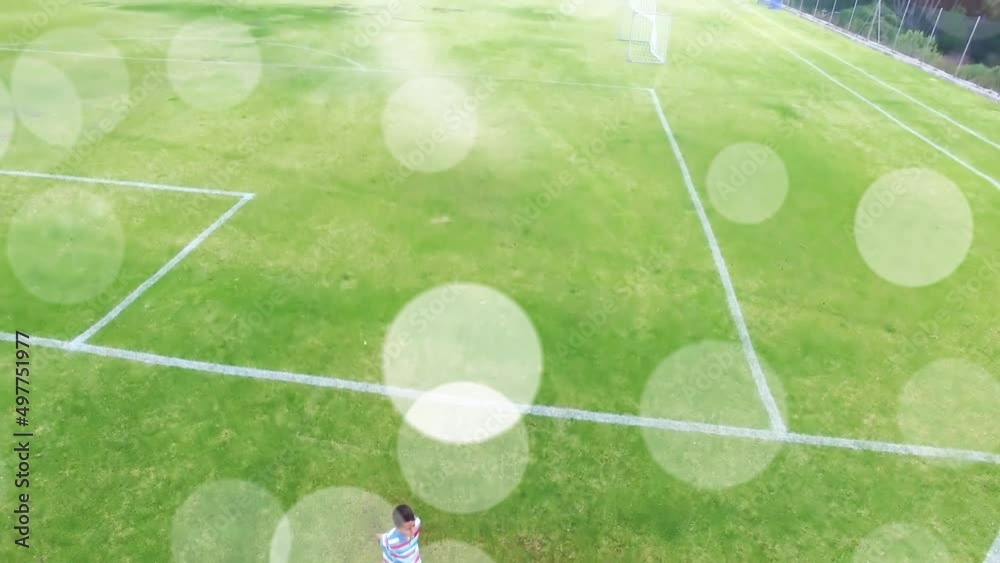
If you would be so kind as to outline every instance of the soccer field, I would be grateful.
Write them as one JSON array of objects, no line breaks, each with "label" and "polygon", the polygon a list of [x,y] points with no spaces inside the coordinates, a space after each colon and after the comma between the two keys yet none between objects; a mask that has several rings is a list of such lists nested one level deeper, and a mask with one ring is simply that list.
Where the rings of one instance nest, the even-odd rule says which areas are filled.
[{"label": "soccer field", "polygon": [[[297,1],[276,0],[53,2],[14,0],[0,20],[0,237],[0,336],[7,373],[0,466],[0,562],[377,562],[373,533],[389,529],[391,506],[409,502],[424,522],[421,549],[427,563],[509,561],[1000,561],[1000,105],[793,16],[740,0],[659,2],[670,18],[667,64],[628,64],[617,0]],[[30,377],[15,379],[18,360],[28,362]]]}]

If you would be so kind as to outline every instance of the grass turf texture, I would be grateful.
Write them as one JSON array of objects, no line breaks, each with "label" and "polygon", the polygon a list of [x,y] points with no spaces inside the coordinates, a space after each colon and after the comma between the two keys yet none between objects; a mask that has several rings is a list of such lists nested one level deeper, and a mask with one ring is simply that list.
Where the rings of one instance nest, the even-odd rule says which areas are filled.
[{"label": "grass turf texture", "polygon": [[[479,106],[479,137],[467,159],[447,172],[387,180],[400,169],[380,134],[383,108],[406,75],[264,67],[261,82],[244,103],[224,112],[196,112],[171,90],[163,62],[128,60],[131,82],[156,84],[115,129],[74,162],[18,129],[1,167],[252,191],[259,195],[91,342],[193,359],[380,381],[381,337],[399,309],[421,291],[454,280],[490,284],[514,298],[532,316],[545,350],[545,372],[536,403],[637,414],[642,391],[656,364],[685,345],[737,338],[704,237],[649,96],[645,92],[500,81]],[[990,176],[1000,176],[993,149],[821,53],[824,47],[982,132],[1000,131],[997,106],[781,13],[736,16],[729,4],[675,5],[668,67],[628,66],[614,37],[615,17],[562,16],[553,3],[408,7],[351,57],[367,65],[555,80],[655,86],[699,189],[716,154],[734,142],[770,142],[788,169],[790,192],[778,215],[758,226],[734,224],[708,208],[758,350],[784,391],[788,424],[794,431],[906,442],[895,421],[901,390],[917,370],[935,359],[961,357],[995,372],[998,273],[983,268],[1000,257],[1000,197],[994,188],[767,41],[791,45],[830,74]],[[218,479],[245,479],[273,492],[286,510],[310,492],[336,485],[364,488],[393,501],[412,501],[427,524],[427,545],[449,537],[476,544],[497,560],[849,560],[868,533],[896,521],[930,529],[956,560],[981,561],[1000,525],[1000,468],[786,445],[763,473],[746,484],[719,491],[700,490],[662,471],[636,429],[527,418],[532,460],[516,493],[486,513],[462,516],[435,510],[416,499],[398,468],[395,443],[401,420],[386,399],[288,384],[234,379],[43,349],[36,354],[33,391],[38,453],[32,466],[35,515],[30,559],[3,541],[0,558],[60,561],[168,561],[174,513],[197,486]],[[933,168],[960,185],[974,213],[975,234],[969,257],[950,278],[924,289],[904,289],[877,278],[860,258],[850,233],[857,204],[867,187],[888,172],[914,166]],[[266,62],[345,65],[325,55],[272,44],[278,42],[334,51],[352,42],[377,7],[346,4],[335,9],[266,3],[214,5],[207,2],[65,6],[50,25],[95,27],[107,36],[162,37],[195,18],[218,13],[252,28]],[[108,188],[75,186],[109,199],[123,223],[127,250],[116,287],[123,296],[232,204],[231,200]],[[6,265],[0,271],[2,329],[68,339],[114,306],[59,307],[31,298]],[[2,233],[23,201],[53,185],[51,181],[3,178]],[[128,56],[165,58],[167,40],[116,42]],[[908,346],[941,309],[951,312],[926,345]],[[21,19],[38,8],[25,4],[7,14],[1,32],[22,33]],[[7,513],[14,491],[6,466],[0,507]],[[551,201],[540,194],[564,173],[570,179]],[[584,327],[602,310],[610,311],[591,336]],[[0,54],[5,81],[16,54]],[[483,81],[455,78],[471,92]],[[747,401],[758,401],[747,380]]]}]

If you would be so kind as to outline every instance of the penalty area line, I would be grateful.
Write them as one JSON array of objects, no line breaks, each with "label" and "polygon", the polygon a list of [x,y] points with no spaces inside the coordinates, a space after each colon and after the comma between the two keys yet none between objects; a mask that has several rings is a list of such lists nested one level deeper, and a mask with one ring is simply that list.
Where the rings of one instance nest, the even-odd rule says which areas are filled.
[{"label": "penalty area line", "polygon": [[239,200],[194,239],[185,246],[182,250],[150,277],[128,295],[106,315],[85,331],[71,341],[69,345],[78,345],[83,343],[112,321],[122,312],[169,272],[188,255],[254,197],[249,193]]},{"label": "penalty area line", "polygon": [[723,286],[730,314],[737,329],[743,349],[759,394],[768,414],[772,430],[779,433],[787,433],[787,428],[778,408],[776,401],[770,389],[756,352],[735,291],[734,285],[719,244],[678,143],[667,120],[658,96],[653,88],[647,88],[676,160],[680,168],[685,185],[700,222]]},{"label": "penalty area line", "polygon": [[14,170],[0,169],[0,175],[4,176],[29,178],[46,179],[89,184],[137,188],[141,189],[166,191],[246,198],[255,195],[248,192],[240,192],[203,188],[134,181],[130,181],[78,176],[21,170]]},{"label": "penalty area line", "polygon": [[[943,458],[1000,465],[1000,454],[966,450],[794,433],[778,433],[767,429],[738,427],[705,423],[576,409],[553,406],[516,404],[512,407],[524,414],[555,419],[579,421],[610,425],[635,427],[763,441],[874,452],[926,458]],[[73,353],[81,353],[157,366],[229,376],[291,383],[377,395],[412,399],[430,397],[441,403],[466,406],[510,408],[510,404],[473,401],[418,390],[338,378],[206,362],[103,346],[32,336],[32,344]],[[0,341],[15,342],[16,334],[0,332]]]}]

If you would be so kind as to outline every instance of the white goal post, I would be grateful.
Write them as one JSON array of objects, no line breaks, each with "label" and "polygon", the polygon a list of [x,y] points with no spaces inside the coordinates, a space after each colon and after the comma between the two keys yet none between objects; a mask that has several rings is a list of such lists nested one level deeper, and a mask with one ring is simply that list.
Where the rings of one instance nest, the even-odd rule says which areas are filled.
[{"label": "white goal post", "polygon": [[627,56],[627,61],[631,62],[651,64],[665,64],[670,30],[670,14],[657,12],[656,0],[623,0],[619,24],[618,39],[628,41]]}]

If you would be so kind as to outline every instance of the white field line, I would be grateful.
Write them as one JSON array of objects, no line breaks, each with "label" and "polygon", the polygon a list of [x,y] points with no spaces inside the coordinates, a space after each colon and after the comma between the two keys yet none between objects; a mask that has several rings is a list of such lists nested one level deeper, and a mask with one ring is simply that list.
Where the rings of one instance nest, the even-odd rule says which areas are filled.
[{"label": "white field line", "polygon": [[90,338],[119,315],[127,307],[136,300],[194,250],[209,236],[229,219],[242,207],[253,198],[253,194],[247,194],[238,201],[207,228],[203,231],[168,262],[127,296],[106,315],[85,331],[71,341],[70,345],[80,345]]},{"label": "white field line", "polygon": [[[764,37],[773,44],[804,63],[820,74],[839,86],[895,123],[905,130],[952,160],[985,180],[995,188],[1000,190],[1000,182],[979,170],[970,164],[912,128],[878,105],[829,74],[813,62],[775,40],[769,35],[753,28],[756,33]],[[768,19],[754,10],[750,11],[762,19]]]},{"label": "white field line", "polygon": [[1000,563],[1000,531],[985,558],[983,563]]},{"label": "white field line", "polygon": [[653,88],[648,90],[656,109],[662,127],[669,141],[675,157],[680,167],[689,196],[694,206],[712,254],[713,259],[724,289],[729,310],[737,329],[743,349],[759,394],[768,414],[772,430],[782,434],[788,431],[768,384],[756,352],[735,291],[734,286],[720,247],[679,146],[666,118],[657,94]]},{"label": "white field line", "polygon": [[[763,441],[874,452],[925,458],[940,458],[1000,465],[1000,454],[967,450],[792,433],[779,433],[769,430],[584,410],[552,406],[515,404],[514,408],[523,414],[555,419],[580,421],[617,426],[635,427]],[[29,343],[37,346],[135,362],[150,365],[237,377],[291,383],[391,397],[411,398],[428,397],[443,404],[478,407],[495,406],[499,409],[509,409],[511,404],[467,400],[452,396],[438,395],[418,390],[337,378],[206,362],[89,344],[76,344],[68,341],[32,336]],[[0,332],[0,341],[15,342],[16,334]]]},{"label": "white field line", "polygon": [[38,49],[25,49],[6,46],[0,46],[0,52],[29,52],[88,58],[126,60],[152,62],[177,62],[229,66],[256,66],[302,70],[312,70],[332,72],[351,72],[367,74],[378,74],[492,80],[503,82],[516,82],[623,90],[646,90],[646,87],[616,84],[570,81],[547,80],[476,74],[427,72],[407,69],[375,67],[358,68],[353,66],[264,62],[255,62],[149,57],[120,56],[81,52]]},{"label": "white field line", "polygon": [[828,56],[838,61],[887,89],[902,96],[915,104],[947,121],[962,130],[995,148],[1000,149],[1000,143],[995,142],[978,132],[957,121],[940,111],[911,96],[902,90],[882,80],[876,76],[842,58],[832,51],[804,38],[797,33],[789,31],[795,38],[797,43],[806,44],[822,52]]},{"label": "white field line", "polygon": [[997,149],[1000,149],[1000,143],[995,142],[985,136],[955,120],[942,112],[937,110],[894,86],[885,82],[861,68],[840,57],[834,53],[802,38],[797,36],[796,39],[808,45],[812,46],[884,87],[902,96],[915,104],[947,121],[960,129]]},{"label": "white field line", "polygon": [[[255,40],[255,43],[274,46],[285,47],[306,52],[311,52],[342,60],[359,69],[365,69],[366,66],[348,57],[332,52],[296,44],[266,40]],[[167,36],[153,37],[131,36],[133,37],[123,37],[107,38],[111,41],[144,41],[148,42],[165,41],[172,41],[179,36],[165,37]],[[199,41],[207,41],[221,43],[232,43],[244,45],[248,44],[246,41],[238,39],[231,39],[207,37],[195,37],[183,36],[184,39],[189,39]]]},{"label": "white field line", "polygon": [[0,169],[0,175],[4,176],[47,179],[90,184],[107,185],[138,188],[143,189],[225,196],[245,198],[254,196],[251,193],[209,189],[192,187],[140,182],[65,175],[30,171]]},{"label": "white field line", "polygon": [[782,8],[800,17],[820,25],[843,36],[848,39],[889,56],[899,61],[922,70],[937,77],[948,81],[962,88],[983,96],[993,101],[1000,101],[1000,93],[978,85],[970,81],[955,76],[915,58],[893,50],[878,43],[856,35],[820,19],[786,5]]}]

